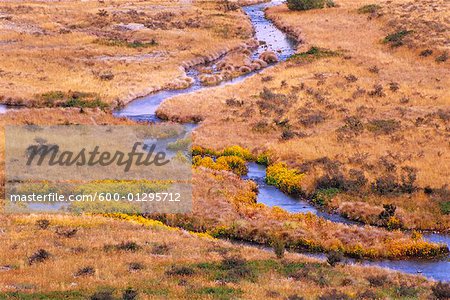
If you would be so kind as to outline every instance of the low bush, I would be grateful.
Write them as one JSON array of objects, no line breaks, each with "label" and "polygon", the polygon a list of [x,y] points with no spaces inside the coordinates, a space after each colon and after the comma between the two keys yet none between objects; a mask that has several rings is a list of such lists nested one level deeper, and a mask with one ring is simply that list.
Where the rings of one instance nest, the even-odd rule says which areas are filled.
[{"label": "low bush", "polygon": [[449,56],[448,52],[445,52],[440,55],[436,57],[435,61],[439,63],[444,62],[448,60]]},{"label": "low bush", "polygon": [[372,132],[378,134],[390,134],[396,131],[400,128],[400,122],[396,120],[392,119],[377,119],[370,121],[366,126],[367,129]]},{"label": "low bush", "polygon": [[247,149],[240,146],[234,145],[236,146],[231,146],[224,149],[223,150],[223,151],[219,153],[219,156],[237,156],[242,158],[248,161],[254,160],[254,157],[250,151],[250,150]]},{"label": "low bush", "polygon": [[133,300],[138,299],[138,292],[134,289],[130,287],[129,287],[123,291],[122,296],[122,300]]},{"label": "low bush", "polygon": [[326,7],[324,6],[330,7],[334,7],[335,5],[333,1],[329,0],[287,0],[287,5],[290,10],[303,10],[318,9]]},{"label": "low bush", "polygon": [[216,160],[216,164],[220,165],[224,165],[226,166],[234,173],[241,176],[247,174],[248,170],[246,163],[246,161],[242,158],[238,156],[221,156]]},{"label": "low bush", "polygon": [[151,248],[151,253],[155,255],[168,255],[170,250],[170,246],[164,243],[162,244],[157,244],[153,245],[152,250]]},{"label": "low bush", "polygon": [[114,245],[105,245],[104,248],[105,251],[116,250],[120,251],[124,251],[135,252],[141,249],[141,245],[140,247],[136,242],[128,241],[126,242],[121,242],[120,244]]},{"label": "low bush", "polygon": [[91,276],[95,274],[95,269],[93,267],[89,266],[81,268],[76,272],[74,273],[74,277],[75,277]]},{"label": "low bush", "polygon": [[440,202],[440,207],[441,213],[445,215],[449,215],[450,213],[450,201]]},{"label": "low bush", "polygon": [[449,299],[450,297],[450,283],[446,282],[442,282],[440,281],[432,287],[432,291],[434,296],[438,299]]},{"label": "low bush", "polygon": [[311,61],[316,59],[328,57],[339,56],[339,52],[330,50],[328,49],[322,48],[315,46],[311,46],[310,49],[305,52],[298,53],[293,55],[288,59],[293,60],[300,60]]},{"label": "low bush", "polygon": [[145,48],[152,47],[158,45],[158,44],[155,39],[151,39],[151,40],[147,42],[135,41],[128,41],[121,39],[115,38],[112,38],[108,39],[98,39],[93,42],[100,45],[115,47],[119,47],[138,48]]},{"label": "low bush", "polygon": [[340,252],[335,251],[330,253],[327,256],[327,262],[330,266],[334,267],[335,266],[343,260],[343,254]]},{"label": "low bush", "polygon": [[214,299],[236,299],[240,298],[238,296],[244,292],[242,290],[233,288],[231,287],[223,286],[219,286],[217,287],[205,287],[200,289],[196,291],[196,293],[205,295],[209,295]]},{"label": "low bush", "polygon": [[36,221],[36,226],[39,228],[44,230],[48,228],[50,224],[50,221],[46,219],[40,219]]},{"label": "low bush", "polygon": [[368,4],[363,6],[358,9],[358,13],[363,14],[370,13],[372,14],[377,12],[381,7],[380,5],[374,4]]},{"label": "low bush", "polygon": [[282,238],[278,237],[274,237],[272,240],[271,245],[273,248],[276,257],[280,259],[284,257],[285,249],[285,243]]},{"label": "low bush", "polygon": [[114,293],[114,289],[106,287],[105,288],[101,288],[89,297],[90,300],[115,300],[115,298],[113,294]]},{"label": "low bush", "polygon": [[318,298],[320,300],[350,300],[351,298],[346,294],[342,292],[336,290],[332,290],[332,291],[327,292]]},{"label": "low bush", "polygon": [[373,275],[375,276],[370,276],[366,277],[366,279],[372,287],[381,287],[389,283],[390,282],[386,275]]},{"label": "low bush", "polygon": [[75,236],[78,231],[78,229],[76,228],[66,228],[58,227],[55,232],[59,237],[70,238]]},{"label": "low bush", "polygon": [[37,96],[41,102],[41,105],[48,107],[60,107],[58,106],[67,107],[92,108],[99,108],[104,109],[109,107],[109,105],[101,100],[99,95],[96,93],[92,93],[73,91],[66,92],[58,91],[49,91],[51,92],[44,93]]},{"label": "low bush", "polygon": [[273,185],[277,187],[284,192],[291,194],[301,193],[302,189],[300,183],[304,176],[305,175],[294,169],[289,169],[285,163],[277,163],[268,167],[266,171],[266,182],[271,185]]},{"label": "low bush", "polygon": [[245,160],[238,156],[221,156],[215,161],[210,157],[194,156],[193,161],[193,165],[197,167],[201,166],[215,170],[224,170],[231,171],[238,175],[243,175],[247,174],[248,170]]},{"label": "low bush", "polygon": [[165,272],[166,275],[171,276],[190,276],[194,274],[195,272],[193,268],[185,266],[174,266],[176,265],[172,266]]},{"label": "low bush", "polygon": [[313,202],[317,204],[317,205],[324,206],[328,205],[331,200],[340,192],[340,189],[336,188],[328,188],[326,189],[321,189],[317,191],[313,197]]},{"label": "low bush", "polygon": [[404,38],[408,35],[412,33],[414,31],[406,30],[402,30],[394,33],[390,34],[385,37],[383,41],[384,43],[388,43],[393,47],[399,47],[403,45],[404,43]]},{"label": "low bush", "polygon": [[50,258],[51,254],[47,251],[43,249],[39,249],[38,251],[31,255],[28,259],[28,263],[31,265],[35,263],[43,262],[48,259]]},{"label": "low bush", "polygon": [[136,262],[131,262],[128,266],[128,270],[131,272],[137,272],[142,270],[146,268],[145,267],[142,263]]},{"label": "low bush", "polygon": [[407,297],[408,299],[412,298],[416,298],[417,296],[418,291],[414,286],[410,286],[405,284],[402,284],[396,288],[396,294],[401,297]]}]

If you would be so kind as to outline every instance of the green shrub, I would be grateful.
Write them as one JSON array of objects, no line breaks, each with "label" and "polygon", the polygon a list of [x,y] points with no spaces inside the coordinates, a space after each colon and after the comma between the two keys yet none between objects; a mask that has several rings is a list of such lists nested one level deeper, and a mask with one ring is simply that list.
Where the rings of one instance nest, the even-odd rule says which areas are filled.
[{"label": "green shrub", "polygon": [[334,7],[335,5],[333,1],[329,0],[287,0],[287,5],[290,10],[303,10],[318,9],[326,7],[324,6],[330,7]]},{"label": "green shrub", "polygon": [[313,198],[313,202],[321,206],[326,206],[340,191],[339,189],[335,188],[330,188],[326,189],[321,189],[317,191]]},{"label": "green shrub", "polygon": [[440,203],[440,207],[442,214],[448,215],[449,213],[450,215],[450,201],[448,201]]},{"label": "green shrub", "polygon": [[285,249],[285,242],[279,237],[274,237],[272,240],[271,245],[273,248],[276,257],[280,259],[284,257]]},{"label": "green shrub", "polygon": [[339,56],[339,52],[330,50],[325,48],[321,48],[316,46],[311,46],[310,49],[304,52],[298,53],[293,55],[288,59],[293,60],[300,60],[311,61],[315,59],[318,59],[328,57]]},{"label": "green shrub", "polygon": [[387,35],[382,42],[391,44],[392,47],[398,47],[403,45],[404,44],[403,40],[405,36],[412,33],[414,31],[406,30],[403,30]]},{"label": "green shrub", "polygon": [[92,108],[99,108],[104,109],[110,106],[101,100],[99,94],[95,93],[72,91],[67,92],[57,91],[51,91],[38,95],[38,96],[43,106],[50,107],[55,107],[59,106],[66,107]]}]

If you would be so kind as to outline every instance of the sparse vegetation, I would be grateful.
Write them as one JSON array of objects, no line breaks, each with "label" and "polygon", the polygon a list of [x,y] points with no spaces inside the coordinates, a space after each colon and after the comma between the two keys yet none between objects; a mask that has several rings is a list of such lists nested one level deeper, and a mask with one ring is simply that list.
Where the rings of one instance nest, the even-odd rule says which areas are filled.
[{"label": "sparse vegetation", "polygon": [[369,5],[365,5],[359,8],[358,9],[358,13],[362,14],[366,14],[368,13],[373,14],[377,12],[381,7],[380,5],[376,4],[367,4]]},{"label": "sparse vegetation", "polygon": [[294,10],[303,10],[318,9],[326,7],[334,7],[335,5],[333,1],[327,0],[287,0],[287,5],[289,9]]},{"label": "sparse vegetation", "polygon": [[309,50],[296,54],[292,55],[289,60],[296,60],[313,61],[313,60],[327,57],[331,57],[338,56],[340,52],[333,51],[328,49],[322,48],[316,46],[312,46]]},{"label": "sparse vegetation", "polygon": [[404,38],[408,35],[412,33],[414,31],[408,30],[401,30],[394,33],[390,34],[385,37],[383,41],[384,43],[388,43],[393,47],[399,47],[403,45],[404,45]]}]

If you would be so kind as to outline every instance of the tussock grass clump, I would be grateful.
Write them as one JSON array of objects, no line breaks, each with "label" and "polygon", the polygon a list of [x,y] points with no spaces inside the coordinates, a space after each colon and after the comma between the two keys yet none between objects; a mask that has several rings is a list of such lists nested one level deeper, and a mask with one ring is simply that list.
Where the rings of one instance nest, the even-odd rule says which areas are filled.
[{"label": "tussock grass clump", "polygon": [[208,295],[214,298],[215,299],[234,299],[236,298],[244,292],[240,289],[224,286],[219,286],[217,287],[205,287],[194,291],[198,294],[204,295]]},{"label": "tussock grass clump", "polygon": [[434,286],[432,288],[433,295],[438,299],[449,299],[450,297],[450,283],[442,282],[440,281]]},{"label": "tussock grass clump", "polygon": [[277,163],[268,167],[266,173],[266,182],[271,185],[273,185],[277,187],[284,192],[291,194],[296,194],[301,192],[302,190],[300,183],[304,176],[305,175],[294,169],[289,169],[285,163]]},{"label": "tussock grass clump", "polygon": [[444,62],[446,62],[448,60],[449,56],[448,52],[445,52],[440,55],[436,57],[435,61],[439,63]]},{"label": "tussock grass clump", "polygon": [[127,242],[122,242],[118,244],[114,245],[112,245],[108,244],[103,247],[104,251],[109,252],[107,251],[115,250],[119,251],[136,252],[142,248],[142,247],[135,242],[131,241],[125,241]]},{"label": "tussock grass clump", "polygon": [[74,277],[78,277],[91,276],[95,274],[95,269],[93,267],[89,266],[81,268],[76,272],[74,273]]},{"label": "tussock grass clump", "polygon": [[128,271],[131,272],[137,272],[145,269],[145,267],[142,263],[138,262],[133,262],[129,263],[128,267]]},{"label": "tussock grass clump", "polygon": [[372,14],[377,12],[381,7],[380,5],[374,4],[369,4],[361,7],[356,11],[361,14],[365,14],[369,13]]},{"label": "tussock grass clump", "polygon": [[392,119],[374,119],[369,122],[366,126],[367,129],[372,132],[378,134],[390,134],[400,129],[400,122],[396,120]]},{"label": "tussock grass clump", "polygon": [[36,226],[40,229],[44,230],[48,228],[50,225],[50,221],[47,219],[40,219],[36,221]]},{"label": "tussock grass clump", "polygon": [[414,32],[410,30],[401,30],[394,33],[388,35],[384,38],[383,43],[392,45],[390,46],[393,47],[399,47],[403,45],[404,45],[404,38],[408,35]]},{"label": "tussock grass clump", "polygon": [[190,276],[194,275],[195,271],[193,268],[185,266],[178,266],[172,265],[165,273],[166,275],[171,276]]},{"label": "tussock grass clump", "polygon": [[138,299],[138,294],[140,293],[134,289],[130,287],[129,287],[123,291],[122,295],[122,299],[125,300],[131,300]]},{"label": "tussock grass clump", "polygon": [[30,266],[35,263],[45,262],[44,261],[50,258],[51,254],[47,251],[44,249],[40,249],[37,251],[28,258],[28,262]]},{"label": "tussock grass clump", "polygon": [[78,231],[78,229],[76,228],[66,228],[58,227],[55,232],[57,236],[66,238],[70,238],[75,236]]}]

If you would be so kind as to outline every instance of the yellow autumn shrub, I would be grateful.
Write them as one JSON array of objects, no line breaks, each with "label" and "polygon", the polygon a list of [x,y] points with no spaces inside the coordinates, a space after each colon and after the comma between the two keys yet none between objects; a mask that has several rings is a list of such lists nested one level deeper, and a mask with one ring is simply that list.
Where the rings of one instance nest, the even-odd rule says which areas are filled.
[{"label": "yellow autumn shrub", "polygon": [[293,193],[297,193],[301,192],[301,187],[300,182],[305,175],[294,169],[289,169],[285,163],[277,163],[268,167],[266,171],[266,180],[268,184],[273,185],[277,187],[284,192],[291,194]]}]

